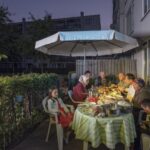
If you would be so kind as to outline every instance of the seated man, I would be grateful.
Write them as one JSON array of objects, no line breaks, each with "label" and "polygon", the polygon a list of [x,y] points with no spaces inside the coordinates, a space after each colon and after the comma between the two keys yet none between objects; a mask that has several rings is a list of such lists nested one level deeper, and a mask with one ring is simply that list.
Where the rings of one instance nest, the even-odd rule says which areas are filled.
[{"label": "seated man", "polygon": [[91,77],[91,72],[88,70],[84,72],[84,74],[86,77],[90,79]]},{"label": "seated man", "polygon": [[89,82],[89,78],[84,75],[82,75],[79,79],[79,80],[78,84],[74,87],[73,88],[73,99],[78,102],[84,102],[84,101],[88,95],[88,93],[86,91],[86,87]]},{"label": "seated man", "polygon": [[132,101],[133,105],[133,113],[135,121],[135,123],[137,126],[139,122],[138,117],[139,119],[139,115],[141,108],[141,104],[144,98],[145,99],[150,97],[150,93],[145,87],[145,83],[143,79],[139,78],[137,78],[134,83],[133,85],[135,92],[135,94]]},{"label": "seated man", "polygon": [[135,94],[132,101],[134,106],[134,107],[139,108],[141,108],[141,104],[144,99],[149,99],[150,97],[150,93],[149,89],[145,87],[145,81],[143,79],[139,78],[137,78],[133,84],[134,90],[135,90]]},{"label": "seated man", "polygon": [[148,99],[144,99],[141,103],[141,106],[144,111],[147,115],[146,116],[146,121],[150,121],[150,97]]},{"label": "seated man", "polygon": [[133,114],[135,122],[136,131],[137,135],[137,139],[135,141],[135,146],[137,150],[139,150],[137,149],[141,146],[139,146],[141,133],[140,132],[140,123],[139,121],[141,109],[141,104],[144,99],[150,98],[150,93],[145,87],[145,83],[143,79],[139,78],[138,78],[134,81],[133,85],[135,92],[135,94],[132,100],[133,104]]},{"label": "seated man", "polygon": [[102,72],[99,72],[99,76],[96,78],[95,82],[95,86],[107,86],[108,84],[108,80],[107,79],[104,71],[100,71]]},{"label": "seated man", "polygon": [[128,88],[129,88],[129,83],[128,85],[125,81],[126,75],[122,72],[121,71],[118,75],[119,82],[118,85],[118,89],[122,92],[126,91],[124,90]]}]

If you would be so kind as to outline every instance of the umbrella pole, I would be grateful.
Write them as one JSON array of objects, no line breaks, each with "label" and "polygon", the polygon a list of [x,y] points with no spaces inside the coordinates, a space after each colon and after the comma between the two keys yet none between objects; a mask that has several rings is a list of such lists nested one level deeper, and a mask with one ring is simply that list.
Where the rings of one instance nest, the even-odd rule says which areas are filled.
[{"label": "umbrella pole", "polygon": [[86,67],[86,54],[85,45],[84,47],[84,62],[83,66],[84,64],[83,69],[85,73]]}]

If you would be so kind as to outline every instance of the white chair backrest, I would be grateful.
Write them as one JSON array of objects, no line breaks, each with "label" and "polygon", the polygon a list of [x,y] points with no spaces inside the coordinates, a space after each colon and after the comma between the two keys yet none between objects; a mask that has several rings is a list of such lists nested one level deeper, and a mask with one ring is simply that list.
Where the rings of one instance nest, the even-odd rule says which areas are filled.
[{"label": "white chair backrest", "polygon": [[42,102],[43,107],[45,112],[48,113],[49,113],[48,108],[47,104],[48,106],[48,101],[47,103],[48,99],[48,96],[44,98]]},{"label": "white chair backrest", "polygon": [[48,108],[48,96],[44,98],[42,102],[43,107],[45,112],[50,114],[50,116],[54,116],[55,118],[56,123],[58,123],[58,118],[57,113],[51,113]]},{"label": "white chair backrest", "polygon": [[68,92],[69,97],[72,98],[73,92],[74,91],[70,90]]}]

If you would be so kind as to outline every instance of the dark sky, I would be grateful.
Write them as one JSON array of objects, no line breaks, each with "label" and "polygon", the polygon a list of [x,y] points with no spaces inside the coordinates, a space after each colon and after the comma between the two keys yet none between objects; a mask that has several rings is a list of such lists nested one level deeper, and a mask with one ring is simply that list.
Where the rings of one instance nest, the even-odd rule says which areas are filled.
[{"label": "dark sky", "polygon": [[44,16],[45,12],[46,11],[52,15],[52,18],[58,18],[74,16],[79,16],[81,11],[84,11],[85,15],[100,14],[101,16],[101,21],[102,29],[108,29],[112,21],[112,0],[0,0],[0,4],[5,5],[3,6],[8,6],[9,11],[13,14],[10,18],[14,21],[22,21],[20,20],[24,17],[29,18],[29,12],[31,12],[34,16],[39,18]]}]

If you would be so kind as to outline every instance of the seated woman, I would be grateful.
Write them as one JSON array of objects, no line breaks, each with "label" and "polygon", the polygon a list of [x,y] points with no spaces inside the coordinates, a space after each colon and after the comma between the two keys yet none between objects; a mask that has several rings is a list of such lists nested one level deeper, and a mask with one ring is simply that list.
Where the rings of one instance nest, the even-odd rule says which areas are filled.
[{"label": "seated woman", "polygon": [[83,102],[86,98],[88,95],[87,91],[86,90],[86,86],[87,86],[89,82],[89,78],[87,76],[83,75],[81,76],[80,76],[78,84],[74,87],[73,88],[73,99],[78,102],[79,100],[79,102]]}]

